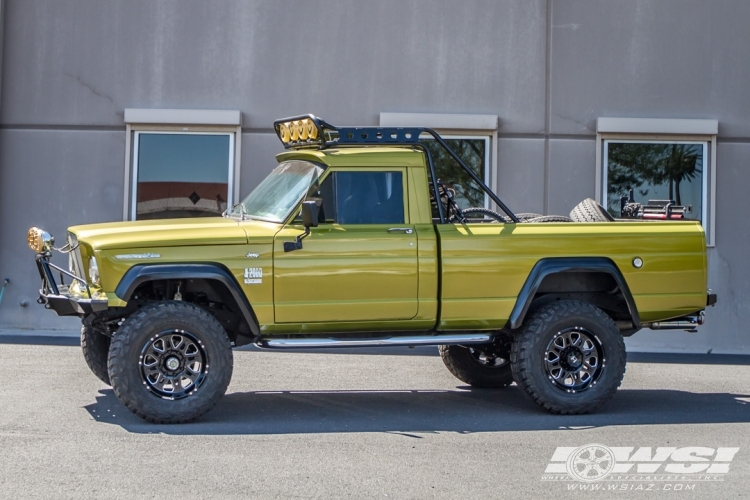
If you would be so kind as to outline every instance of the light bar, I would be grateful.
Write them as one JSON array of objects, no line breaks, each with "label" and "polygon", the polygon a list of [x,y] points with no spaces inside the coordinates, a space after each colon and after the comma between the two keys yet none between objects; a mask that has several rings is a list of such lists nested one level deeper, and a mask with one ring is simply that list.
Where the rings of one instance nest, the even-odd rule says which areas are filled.
[{"label": "light bar", "polygon": [[312,146],[320,146],[325,143],[324,134],[324,128],[336,129],[312,115],[303,115],[297,117],[287,118],[275,121],[274,126],[276,132],[279,138],[286,148]]}]

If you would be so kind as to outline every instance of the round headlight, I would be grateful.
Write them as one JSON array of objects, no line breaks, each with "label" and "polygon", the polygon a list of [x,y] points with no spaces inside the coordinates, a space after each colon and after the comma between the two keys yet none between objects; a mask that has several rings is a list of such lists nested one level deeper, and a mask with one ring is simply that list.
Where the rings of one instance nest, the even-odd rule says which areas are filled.
[{"label": "round headlight", "polygon": [[96,259],[92,256],[89,260],[89,277],[92,284],[96,285],[100,285],[100,278],[99,274],[98,265]]},{"label": "round headlight", "polygon": [[51,250],[54,239],[49,233],[37,227],[33,227],[29,229],[27,236],[27,241],[29,246],[34,252],[39,253]]}]

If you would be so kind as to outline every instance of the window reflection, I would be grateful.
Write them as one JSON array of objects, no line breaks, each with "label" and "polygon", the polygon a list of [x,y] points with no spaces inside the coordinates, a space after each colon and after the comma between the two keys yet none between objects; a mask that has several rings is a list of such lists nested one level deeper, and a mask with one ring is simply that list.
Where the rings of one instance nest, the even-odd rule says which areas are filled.
[{"label": "window reflection", "polygon": [[[432,139],[422,138],[421,141],[431,153],[437,176],[447,188],[452,188],[455,192],[455,200],[462,209],[473,207],[486,207],[485,193],[471,177],[448,153],[445,149]],[[485,176],[486,166],[486,158],[487,138],[443,138],[449,147],[473,170],[484,183],[488,182]],[[434,213],[432,217],[438,217],[438,213]]]},{"label": "window reflection", "polygon": [[230,134],[223,134],[138,133],[136,201],[136,220],[170,218],[218,216],[227,208],[230,149]]},{"label": "window reflection", "polygon": [[650,200],[672,200],[676,205],[690,206],[690,211],[684,214],[686,219],[701,220],[703,204],[703,184],[705,143],[647,143],[607,141],[607,186],[608,210],[614,217],[620,217],[620,199],[632,189],[634,200],[645,205]]}]

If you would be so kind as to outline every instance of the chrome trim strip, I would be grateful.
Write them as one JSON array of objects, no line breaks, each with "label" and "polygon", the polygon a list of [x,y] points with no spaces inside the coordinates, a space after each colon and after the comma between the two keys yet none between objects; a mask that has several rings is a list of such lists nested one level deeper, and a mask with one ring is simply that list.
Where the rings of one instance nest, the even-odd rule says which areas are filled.
[{"label": "chrome trim strip", "polygon": [[492,335],[488,334],[475,333],[473,334],[457,334],[399,337],[371,338],[352,338],[346,339],[324,338],[260,339],[256,343],[259,347],[280,349],[289,348],[354,347],[399,346],[466,344],[487,343],[492,340]]},{"label": "chrome trim strip", "polygon": [[123,260],[124,259],[151,259],[160,258],[160,254],[154,253],[144,253],[140,254],[123,254],[115,255],[115,258]]}]

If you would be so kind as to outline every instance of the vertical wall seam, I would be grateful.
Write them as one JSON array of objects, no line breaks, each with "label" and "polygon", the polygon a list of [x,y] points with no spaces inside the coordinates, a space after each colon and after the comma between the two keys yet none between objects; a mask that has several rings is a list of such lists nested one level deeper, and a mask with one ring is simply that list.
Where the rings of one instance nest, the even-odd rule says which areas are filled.
[{"label": "vertical wall seam", "polygon": [[545,62],[545,123],[544,146],[544,173],[543,214],[549,214],[549,184],[550,162],[550,149],[551,113],[551,47],[552,25],[552,0],[546,0],[546,31]]},{"label": "vertical wall seam", "polygon": [[[5,0],[0,0],[0,96],[2,95],[2,80],[3,70],[4,50],[4,37],[6,32],[4,23],[5,13]],[[0,98],[0,106],[1,108],[2,99]]]}]

